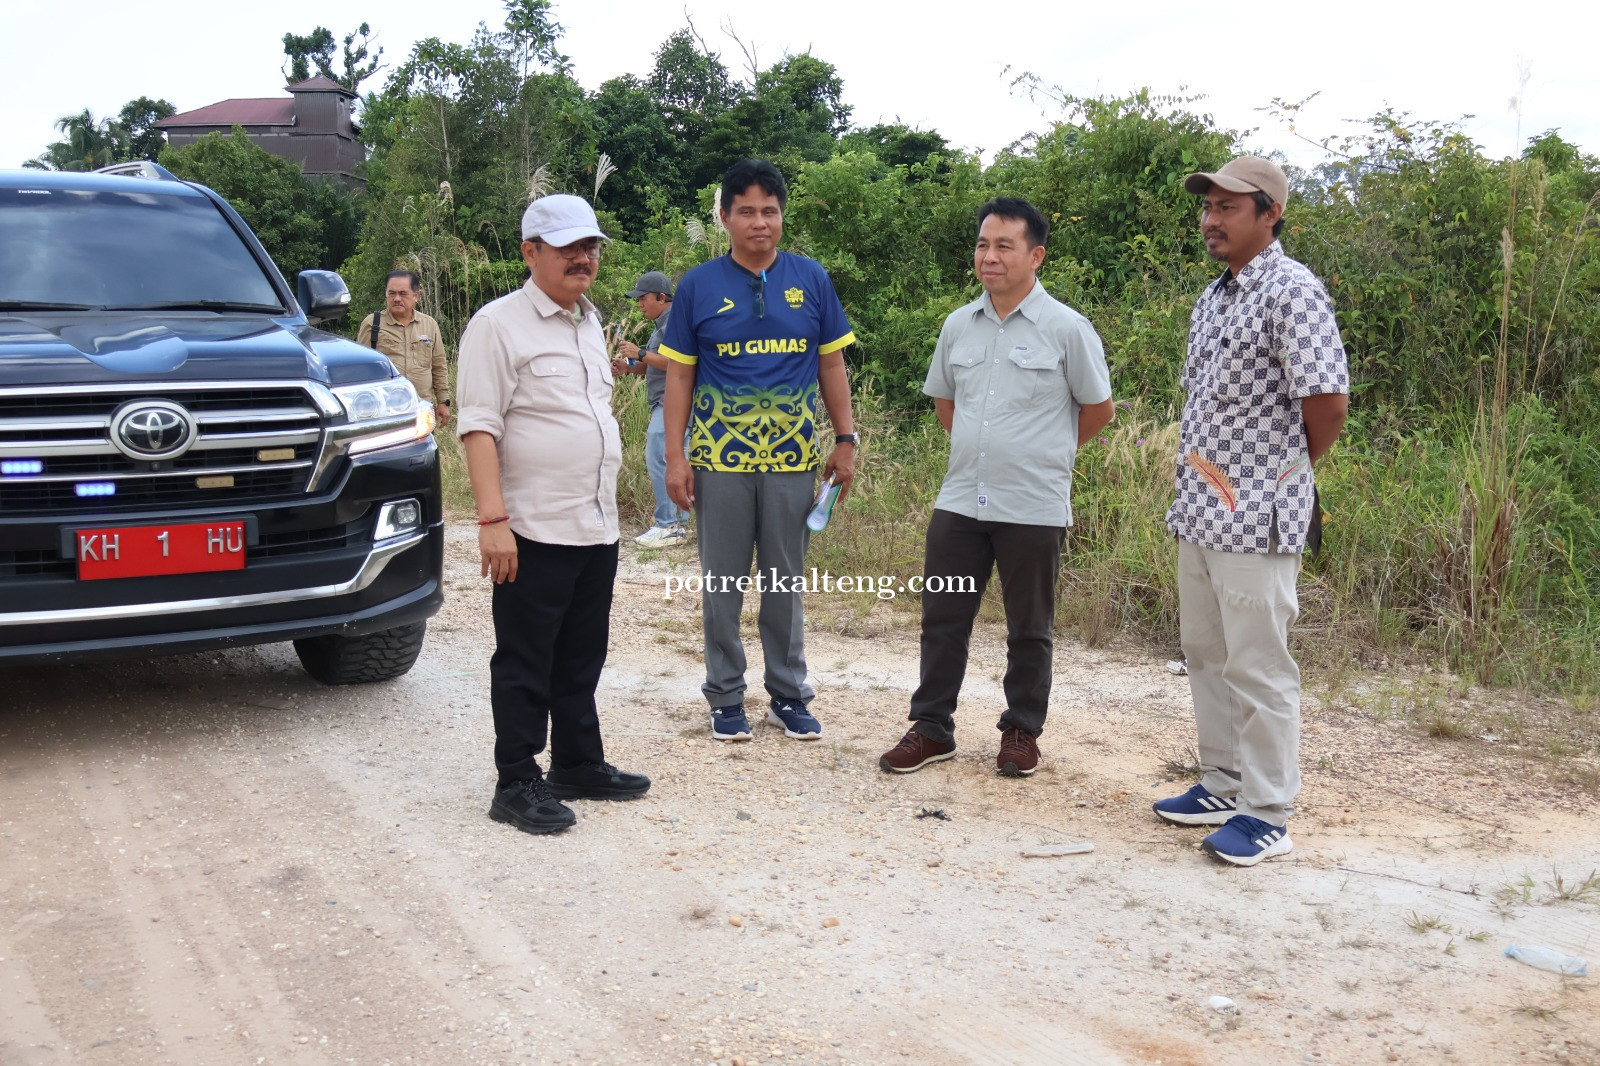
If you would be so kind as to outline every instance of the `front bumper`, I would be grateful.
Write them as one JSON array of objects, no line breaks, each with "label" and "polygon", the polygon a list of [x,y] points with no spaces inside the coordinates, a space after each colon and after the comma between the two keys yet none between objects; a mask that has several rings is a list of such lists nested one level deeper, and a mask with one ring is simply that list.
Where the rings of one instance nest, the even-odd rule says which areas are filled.
[{"label": "front bumper", "polygon": [[[116,514],[115,521],[128,525],[244,518],[253,532],[244,570],[80,582],[74,561],[62,558],[63,530],[107,524],[107,514],[9,518],[0,510],[0,564],[9,560],[10,572],[0,576],[0,660],[52,660],[87,656],[165,653],[282,641],[329,634],[361,635],[427,619],[442,605],[443,528],[436,447],[431,439],[358,458],[324,493],[241,508]],[[378,510],[385,501],[414,497],[423,505],[421,527],[383,541],[372,540]]]}]

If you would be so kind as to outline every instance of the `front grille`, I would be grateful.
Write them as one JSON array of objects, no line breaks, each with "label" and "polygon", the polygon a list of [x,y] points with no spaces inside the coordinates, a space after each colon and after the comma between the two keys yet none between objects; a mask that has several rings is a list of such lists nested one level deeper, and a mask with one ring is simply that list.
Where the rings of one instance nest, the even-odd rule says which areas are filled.
[{"label": "front grille", "polygon": [[347,524],[319,529],[264,535],[248,551],[247,560],[328,552],[370,542],[373,520],[370,513]]},{"label": "front grille", "polygon": [[[110,514],[151,507],[234,507],[303,495],[323,445],[323,414],[306,386],[261,384],[242,387],[191,385],[144,385],[119,388],[87,387],[0,391],[0,459],[12,461],[13,470],[0,473],[0,514],[41,515],[71,512]],[[173,459],[151,461],[131,458],[113,446],[110,429],[116,409],[133,400],[166,400],[183,406],[195,420],[197,432],[189,451]],[[87,496],[79,493],[84,482],[94,483]]]},{"label": "front grille", "polygon": [[133,509],[166,508],[188,506],[241,506],[295,497],[304,491],[306,468],[302,465],[287,469],[232,473],[232,485],[201,489],[194,473],[149,478],[95,479],[116,482],[115,495],[79,496],[77,487],[80,481],[44,481],[37,479],[7,479],[0,482],[0,513],[7,515],[42,515],[57,513],[112,514]]},{"label": "front grille", "polygon": [[0,579],[11,577],[63,574],[75,573],[75,560],[61,558],[58,552],[47,550],[0,550]]}]

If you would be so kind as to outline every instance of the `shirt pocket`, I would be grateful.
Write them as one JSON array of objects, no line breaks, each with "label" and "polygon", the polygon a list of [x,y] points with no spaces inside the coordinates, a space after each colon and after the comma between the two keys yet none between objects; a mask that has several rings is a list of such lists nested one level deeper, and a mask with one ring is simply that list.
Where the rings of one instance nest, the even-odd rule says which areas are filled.
[{"label": "shirt pocket", "polygon": [[1016,403],[1023,408],[1058,403],[1065,394],[1066,384],[1061,371],[1062,352],[1021,345],[1012,347],[1008,353],[1008,359],[1017,371],[1013,376],[1016,384],[1014,395]]},{"label": "shirt pocket", "polygon": [[575,376],[575,360],[568,356],[557,354],[534,355],[526,364],[527,380],[527,394],[532,410],[546,412],[566,409],[572,405]]},{"label": "shirt pocket", "polygon": [[959,403],[969,404],[981,398],[981,390],[986,387],[985,364],[987,360],[987,348],[983,345],[954,346],[948,354],[949,376],[953,387],[954,399]]},{"label": "shirt pocket", "polygon": [[950,352],[948,359],[954,373],[958,375],[983,365],[987,356],[987,350],[985,346],[979,345],[955,346]]}]

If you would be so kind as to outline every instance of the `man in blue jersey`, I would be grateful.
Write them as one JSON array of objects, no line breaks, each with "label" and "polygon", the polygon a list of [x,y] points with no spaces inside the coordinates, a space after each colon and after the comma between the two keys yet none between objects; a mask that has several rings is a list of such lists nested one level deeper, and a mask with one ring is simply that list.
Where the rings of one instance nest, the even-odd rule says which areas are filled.
[{"label": "man in blue jersey", "polygon": [[[706,670],[703,691],[711,708],[712,737],[729,742],[752,737],[744,706],[746,660],[739,632],[744,590],[760,592],[759,626],[770,706],[766,719],[794,739],[819,740],[822,726],[808,709],[815,693],[807,681],[800,582],[808,535],[805,523],[820,459],[815,422],[819,393],[836,435],[822,471],[846,492],[854,474],[855,436],[844,351],[855,339],[828,274],[812,259],[778,249],[788,188],[781,173],[767,160],[742,159],[727,170],[721,187],[720,216],[730,236],[731,252],[691,270],[680,283],[660,351],[669,361],[664,407],[668,493],[680,507],[696,509],[700,560],[706,584],[702,599]],[[687,456],[681,446],[686,428],[691,433]]]}]

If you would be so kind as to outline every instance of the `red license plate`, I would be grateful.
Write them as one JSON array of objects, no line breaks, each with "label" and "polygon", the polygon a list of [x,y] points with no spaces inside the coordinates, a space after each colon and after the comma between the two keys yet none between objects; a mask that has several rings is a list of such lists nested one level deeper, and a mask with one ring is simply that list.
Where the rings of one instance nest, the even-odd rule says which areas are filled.
[{"label": "red license plate", "polygon": [[77,530],[76,535],[79,580],[89,580],[166,575],[243,569],[245,565],[245,524],[242,520],[216,522]]}]

